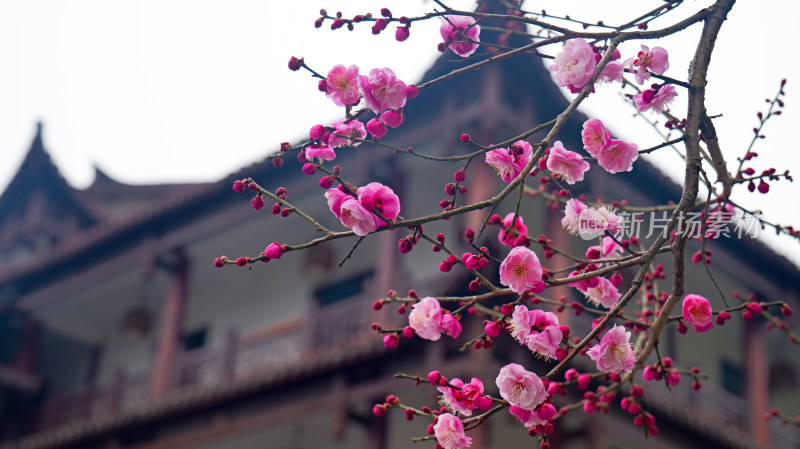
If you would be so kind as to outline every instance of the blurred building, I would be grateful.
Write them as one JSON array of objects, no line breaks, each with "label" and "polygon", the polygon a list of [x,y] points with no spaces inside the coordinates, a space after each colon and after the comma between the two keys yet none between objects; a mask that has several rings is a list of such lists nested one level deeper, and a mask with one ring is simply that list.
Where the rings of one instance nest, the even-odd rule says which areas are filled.
[{"label": "blurred building", "polygon": [[[464,294],[469,277],[435,270],[442,256],[421,243],[405,257],[395,247],[404,230],[375,233],[365,240],[341,269],[338,265],[355,242],[340,240],[247,268],[211,266],[215,256],[257,255],[272,240],[295,245],[318,236],[314,228],[295,214],[284,218],[250,208],[247,196],[230,191],[233,180],[251,176],[268,189],[286,186],[289,200],[333,230],[342,228],[328,210],[316,181],[303,175],[292,157],[281,169],[264,160],[209,184],[136,186],[119,183],[98,169],[94,183],[84,191],[70,187],[46,153],[40,126],[19,172],[0,198],[0,449],[90,448],[299,449],[312,447],[390,449],[412,446],[408,436],[423,436],[428,422],[419,418],[410,423],[395,409],[382,419],[372,416],[371,407],[392,392],[414,406],[435,405],[434,390],[391,378],[397,372],[422,375],[437,368],[449,377],[481,377],[491,392],[498,369],[512,360],[543,372],[548,367],[507,336],[496,337],[492,351],[457,352],[460,345],[479,332],[480,320],[467,318],[462,338],[432,343],[404,339],[396,350],[386,350],[369,323],[399,324],[404,320],[392,306],[373,312],[371,303],[392,288],[402,292],[414,287],[421,295]],[[571,413],[555,427],[553,448],[798,448],[800,437],[796,429],[761,420],[770,406],[797,413],[800,364],[784,333],[736,316],[723,327],[704,334],[677,335],[673,327],[664,336],[660,350],[683,367],[700,366],[711,378],[695,393],[687,379],[669,392],[663,384],[647,383],[643,407],[657,416],[660,435],[646,439],[616,402],[608,414]],[[537,57],[522,55],[473,71],[423,92],[406,107],[407,122],[384,140],[431,155],[462,154],[465,150],[454,136],[468,131],[478,143],[496,142],[551,119],[568,103]],[[460,165],[429,162],[366,143],[356,149],[341,149],[337,162],[352,182],[378,181],[391,186],[400,196],[405,217],[436,212],[446,184]],[[800,310],[800,270],[753,239],[727,238],[708,244],[714,251],[712,271],[724,290],[755,291],[763,300],[785,300]],[[665,203],[680,198],[679,188],[646,162],[638,160],[634,172],[612,176],[594,168],[578,191],[610,199],[627,197],[631,204]],[[475,448],[537,446],[521,426],[505,413],[472,432]],[[530,235],[548,234],[560,246],[579,250],[584,243],[561,232],[560,214],[551,214],[541,198],[522,202]],[[426,225],[426,232],[444,232],[453,248],[468,250],[459,237],[467,226],[478,228],[487,211],[476,211],[458,219]],[[501,184],[494,171],[477,161],[468,169],[469,200],[485,199]],[[686,290],[706,295],[718,308],[722,304],[703,267],[689,264]],[[567,148],[578,149],[582,115],[576,114],[560,133]],[[446,53],[424,76],[429,81],[463,64]],[[590,317],[571,317],[568,312],[561,315],[575,329],[588,329]],[[482,241],[499,253],[495,229],[489,229]],[[504,214],[514,209],[510,199],[496,211]],[[555,294],[578,296],[564,287]],[[557,405],[579,398],[557,399]],[[548,263],[567,265],[556,257]]]}]

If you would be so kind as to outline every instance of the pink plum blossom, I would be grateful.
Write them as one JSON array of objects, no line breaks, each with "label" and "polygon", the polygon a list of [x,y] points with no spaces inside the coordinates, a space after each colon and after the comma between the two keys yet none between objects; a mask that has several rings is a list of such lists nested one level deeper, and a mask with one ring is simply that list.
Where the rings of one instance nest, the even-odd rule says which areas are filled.
[{"label": "pink plum blossom", "polygon": [[623,249],[614,239],[608,236],[604,236],[602,240],[602,245],[598,246],[593,246],[588,249],[591,250],[593,249],[598,251],[602,258],[613,258],[618,257],[622,254]]},{"label": "pink plum blossom", "polygon": [[485,158],[486,163],[498,170],[502,180],[506,182],[511,182],[516,179],[531,160],[533,152],[532,147],[528,142],[520,140],[514,143],[510,149],[500,148],[487,152]]},{"label": "pink plum blossom", "polygon": [[474,409],[478,408],[481,397],[483,395],[484,387],[480,379],[476,378],[472,378],[471,382],[465,385],[460,379],[454,377],[449,383],[457,387],[461,388],[461,390],[457,390],[447,386],[437,387],[438,391],[442,394],[440,402],[452,412],[461,414],[463,416],[471,416]]},{"label": "pink plum blossom", "polygon": [[338,188],[328,189],[324,195],[328,203],[329,207],[331,211],[337,218],[341,218],[341,206],[343,201],[350,195],[341,190],[340,191]]},{"label": "pink plum blossom", "polygon": [[455,416],[449,413],[445,413],[438,416],[437,422],[433,427],[434,434],[438,443],[445,449],[462,449],[470,446],[472,442],[471,438],[466,436],[464,431],[463,422]]},{"label": "pink plum blossom", "polygon": [[[498,240],[503,244],[509,246],[515,246],[515,240],[521,235],[527,235],[527,228],[524,224],[521,216],[517,216],[516,221],[514,218],[515,213],[513,212],[507,214],[502,223],[502,228],[498,235]],[[507,235],[504,230],[510,226],[511,226],[512,220],[514,220],[514,224],[509,231]]]},{"label": "pink plum blossom", "polygon": [[[385,217],[390,220],[395,220],[399,214],[400,210],[400,204],[399,199],[392,189],[377,182],[373,182],[357,189],[357,193],[361,204],[365,209],[371,211],[375,210]],[[380,227],[386,224],[381,218],[376,217]]]},{"label": "pink plum blossom", "polygon": [[541,332],[532,332],[525,341],[526,346],[534,353],[547,358],[556,358],[556,355],[559,345],[563,338],[562,332],[558,326],[549,326],[544,328]]},{"label": "pink plum blossom", "polygon": [[475,24],[475,19],[467,16],[461,16],[449,15],[443,17],[440,32],[442,38],[451,50],[458,55],[463,57],[467,57],[473,54],[479,46],[480,36],[480,26]]},{"label": "pink plum blossom", "polygon": [[517,419],[527,428],[539,426],[546,424],[547,420],[541,418],[537,411],[526,410],[522,408],[514,406],[509,406],[509,413]]},{"label": "pink plum blossom", "polygon": [[393,71],[387,68],[370,70],[369,76],[360,75],[358,80],[366,105],[370,109],[376,114],[388,109],[397,109],[405,106],[407,98],[406,91],[406,84],[402,81],[397,79]]},{"label": "pink plum blossom", "polygon": [[336,105],[341,106],[353,105],[358,103],[360,98],[360,93],[358,83],[358,66],[354,65],[347,67],[340,65],[335,65],[328,74],[326,80],[326,96],[332,99]]},{"label": "pink plum blossom", "polygon": [[547,399],[548,395],[542,381],[535,373],[525,370],[523,366],[515,363],[510,363],[501,369],[496,379],[496,383],[500,391],[500,395],[512,405],[527,410],[534,410],[536,407]]},{"label": "pink plum blossom", "polygon": [[409,325],[415,332],[419,336],[424,339],[435,341],[439,340],[441,336],[442,310],[438,301],[432,297],[426,297],[413,305],[409,317]]},{"label": "pink plum blossom", "polygon": [[554,177],[562,180],[571,185],[584,179],[584,173],[589,170],[590,164],[583,159],[579,154],[565,149],[560,141],[556,141],[553,147],[548,150],[547,165],[548,170],[552,172]]},{"label": "pink plum blossom", "polygon": [[388,131],[386,126],[377,118],[373,118],[366,123],[366,128],[369,132],[375,139],[379,139],[383,137]]},{"label": "pink plum blossom", "polygon": [[598,119],[590,119],[583,123],[582,140],[584,145],[584,149],[593,157],[597,158],[603,150],[605,150],[611,141],[611,135],[602,122]]},{"label": "pink plum blossom", "polygon": [[308,146],[305,150],[305,155],[306,159],[311,160],[315,158],[319,159],[323,161],[331,161],[336,158],[336,154],[333,148],[326,144],[322,143],[316,144],[316,143]]},{"label": "pink plum blossom", "polygon": [[593,49],[584,39],[579,38],[569,40],[564,43],[562,52],[556,55],[554,62],[550,67],[551,72],[554,72],[559,87],[568,87],[572,93],[577,93],[589,82],[594,73],[596,62]]},{"label": "pink plum blossom", "polygon": [[585,293],[590,301],[598,305],[611,309],[618,303],[622,295],[619,292],[617,287],[608,279],[599,276],[597,286],[587,289]]},{"label": "pink plum blossom", "polygon": [[376,230],[381,224],[381,220],[369,210],[362,206],[361,202],[354,197],[348,195],[341,203],[340,210],[340,220],[343,225],[351,229],[357,235],[362,237]]},{"label": "pink plum blossom", "polygon": [[452,315],[448,313],[444,313],[442,317],[440,326],[441,332],[453,338],[457,338],[460,334],[462,330],[462,326],[460,322]]},{"label": "pink plum blossom", "polygon": [[630,58],[624,62],[630,72],[634,73],[637,84],[643,85],[644,81],[650,78],[650,73],[661,75],[669,68],[668,55],[667,51],[661,47],[655,47],[651,50],[646,46],[642,44],[641,49],[636,58]]},{"label": "pink plum blossom", "polygon": [[403,122],[405,117],[401,111],[390,110],[383,113],[380,117],[380,121],[385,125],[391,128],[396,128],[400,126]]},{"label": "pink plum blossom", "polygon": [[705,332],[713,327],[713,322],[712,309],[709,301],[705,298],[699,295],[693,294],[688,294],[683,298],[682,309],[682,314],[685,320],[694,327],[696,332]]},{"label": "pink plum blossom", "polygon": [[513,292],[520,294],[526,291],[534,289],[541,282],[542,274],[542,268],[538,258],[533,251],[523,246],[519,246],[512,249],[500,265],[500,284],[510,287]]},{"label": "pink plum blossom", "polygon": [[678,95],[673,84],[667,84],[660,88],[655,93],[651,88],[633,96],[634,102],[639,112],[643,112],[650,110],[654,113],[661,113],[669,108],[667,107]]},{"label": "pink plum blossom", "polygon": [[639,155],[637,144],[630,144],[620,140],[612,139],[608,146],[601,152],[598,158],[598,164],[610,173],[614,174],[620,172],[624,172],[631,171],[633,162],[637,160]]},{"label": "pink plum blossom", "polygon": [[609,62],[603,69],[598,79],[604,82],[611,83],[615,81],[622,81],[622,77],[624,72],[624,66],[619,62]]},{"label": "pink plum blossom", "polygon": [[595,361],[599,370],[608,372],[619,373],[630,373],[635,362],[633,348],[629,341],[631,333],[622,326],[615,325],[612,329],[607,332],[602,338],[600,343],[592,347],[587,353],[591,359]]},{"label": "pink plum blossom", "polygon": [[330,125],[330,127],[334,129],[329,139],[328,143],[332,148],[336,148],[349,145],[354,147],[359,146],[361,142],[355,140],[363,140],[366,138],[367,134],[364,124],[357,120],[351,120],[346,124],[346,119],[342,119]]},{"label": "pink plum blossom", "polygon": [[565,209],[565,215],[562,219],[561,224],[570,234],[576,235],[579,231],[579,218],[582,212],[589,207],[577,199],[571,199],[567,201]]}]

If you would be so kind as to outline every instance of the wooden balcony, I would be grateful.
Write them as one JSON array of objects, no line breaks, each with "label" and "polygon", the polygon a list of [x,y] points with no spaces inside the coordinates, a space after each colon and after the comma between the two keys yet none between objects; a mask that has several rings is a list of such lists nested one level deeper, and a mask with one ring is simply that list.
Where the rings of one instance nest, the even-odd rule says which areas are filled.
[{"label": "wooden balcony", "polygon": [[[357,349],[376,345],[380,340],[370,328],[370,322],[375,319],[366,303],[355,300],[346,300],[322,307],[317,315],[326,317],[324,325],[319,318],[306,321],[290,321],[242,337],[235,332],[229,332],[222,346],[206,347],[177,354],[166,400],[173,394],[191,390],[198,391],[232,385],[255,377],[286,373],[305,368],[309,363],[319,359],[321,354],[347,353]],[[76,421],[101,419],[141,412],[158,405],[159,401],[151,398],[152,373],[148,371],[129,375],[119,372],[113,381],[104,385],[94,385],[67,394],[52,395],[45,400],[38,431],[44,431]]]}]

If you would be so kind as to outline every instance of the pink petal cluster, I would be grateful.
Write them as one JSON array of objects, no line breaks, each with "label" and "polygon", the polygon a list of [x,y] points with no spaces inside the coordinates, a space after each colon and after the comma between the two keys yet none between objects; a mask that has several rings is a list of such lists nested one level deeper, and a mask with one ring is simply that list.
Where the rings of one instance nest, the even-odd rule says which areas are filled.
[{"label": "pink petal cluster", "polygon": [[377,114],[385,110],[392,109],[398,109],[405,106],[407,99],[406,88],[406,84],[397,78],[393,71],[387,68],[371,70],[369,76],[359,76],[358,81],[367,107]]},{"label": "pink petal cluster", "polygon": [[589,170],[590,164],[583,159],[579,154],[565,149],[560,141],[556,141],[553,147],[548,149],[547,164],[547,168],[552,172],[554,177],[562,180],[571,185],[584,179],[584,173]]},{"label": "pink petal cluster", "polygon": [[598,158],[598,164],[610,173],[614,174],[620,172],[624,172],[631,171],[633,162],[637,160],[639,155],[637,144],[630,144],[620,140],[612,139],[607,148],[603,150]]},{"label": "pink petal cluster", "polygon": [[352,229],[356,235],[364,236],[387,224],[372,211],[377,211],[389,220],[393,220],[399,215],[400,209],[399,199],[390,188],[379,183],[373,182],[357,190],[358,198],[350,195],[339,188],[329,189],[324,195],[332,212],[341,222],[345,226]]},{"label": "pink petal cluster", "polygon": [[644,112],[650,110],[654,113],[661,113],[668,109],[668,106],[678,95],[673,84],[667,84],[660,87],[656,93],[653,89],[645,90],[633,96],[634,102],[639,112]]},{"label": "pink petal cluster", "polygon": [[360,101],[360,94],[358,82],[358,66],[352,65],[346,68],[344,65],[339,64],[334,66],[329,72],[325,81],[326,87],[326,96],[332,99],[335,104],[339,106],[355,105]]},{"label": "pink petal cluster", "polygon": [[596,246],[591,246],[587,251],[587,255],[590,251],[594,250],[598,252],[602,258],[613,258],[618,257],[622,254],[623,248],[612,238],[608,236],[604,236],[602,240],[602,245]]},{"label": "pink petal cluster", "polygon": [[480,36],[480,26],[475,24],[475,19],[467,16],[461,16],[449,15],[443,17],[440,32],[442,38],[451,50],[458,55],[463,57],[467,57],[473,54],[479,46]]},{"label": "pink petal cluster", "polygon": [[520,294],[529,290],[534,290],[542,291],[543,287],[542,276],[542,268],[538,258],[533,251],[523,246],[519,246],[512,249],[500,265],[500,280],[501,284],[509,287],[515,293]]},{"label": "pink petal cluster", "polygon": [[358,146],[361,142],[355,140],[363,140],[366,138],[367,134],[364,124],[357,120],[350,120],[348,124],[346,119],[342,119],[330,125],[333,130],[329,138],[328,143],[332,148],[336,148],[349,145],[354,147]]},{"label": "pink petal cluster", "polygon": [[426,297],[421,300],[412,306],[412,310],[409,315],[409,325],[415,332],[419,336],[424,339],[435,341],[439,340],[441,336],[441,332],[442,310],[439,301],[431,297]]},{"label": "pink petal cluster", "polygon": [[570,39],[564,43],[562,52],[556,55],[554,62],[550,67],[551,72],[553,72],[560,87],[568,87],[572,93],[578,93],[590,80],[593,75],[596,64],[595,54],[593,48],[582,38]]},{"label": "pink petal cluster", "polygon": [[558,318],[553,312],[546,312],[538,309],[528,310],[526,306],[518,304],[515,308],[510,321],[512,331],[511,335],[521,343],[527,346],[532,352],[545,357],[555,358],[559,345],[563,338],[563,336]]},{"label": "pink petal cluster", "polygon": [[[518,245],[514,242],[521,236],[527,235],[527,228],[524,224],[523,220],[521,216],[517,216],[516,221],[514,218],[515,213],[511,212],[502,220],[502,228],[499,233],[498,239],[502,244],[513,247]],[[506,235],[505,229],[512,225],[512,220],[514,220],[514,224]]]},{"label": "pink petal cluster", "polygon": [[565,209],[565,215],[561,221],[562,227],[566,229],[571,234],[576,236],[579,232],[579,218],[582,212],[589,207],[577,199],[571,199],[567,201]]},{"label": "pink petal cluster", "polygon": [[544,403],[538,408],[534,410],[527,410],[514,406],[509,406],[509,412],[527,428],[541,426],[545,424],[557,414],[557,412],[552,404],[548,403]]},{"label": "pink petal cluster", "polygon": [[593,157],[597,158],[608,146],[612,139],[610,133],[599,119],[590,119],[583,123],[582,137],[582,141],[584,145],[584,149]]},{"label": "pink petal cluster", "polygon": [[471,438],[466,436],[464,431],[463,422],[455,416],[449,413],[445,413],[438,416],[437,422],[433,427],[434,435],[439,445],[446,449],[462,449],[470,446],[472,442]]},{"label": "pink petal cluster", "polygon": [[305,158],[309,160],[318,159],[322,161],[333,161],[336,157],[336,153],[332,147],[324,143],[320,142],[321,143],[314,143],[308,146],[304,151]]},{"label": "pink petal cluster", "polygon": [[619,232],[621,228],[622,220],[619,216],[615,215],[613,211],[603,206],[591,208],[576,199],[571,199],[566,202],[565,214],[561,222],[562,226],[570,233],[574,235],[579,235],[586,240],[591,239],[601,236],[607,231],[613,233]]},{"label": "pink petal cluster", "polygon": [[587,297],[591,302],[609,309],[613,308],[619,301],[622,296],[617,287],[608,279],[599,276],[597,286],[586,289],[585,293]]},{"label": "pink petal cluster", "polygon": [[[603,69],[598,79],[599,82],[604,82],[611,83],[615,81],[618,81],[622,82],[622,77],[624,72],[624,68],[622,64],[619,60],[621,56],[619,49],[615,49],[611,61],[609,61]],[[599,52],[594,54],[596,63],[599,63],[603,56]]]},{"label": "pink petal cluster", "polygon": [[465,385],[459,378],[454,378],[448,383],[462,389],[458,390],[447,386],[437,387],[438,391],[442,394],[440,402],[452,412],[461,414],[463,416],[471,416],[474,409],[479,407],[479,403],[484,391],[484,387],[479,378],[472,378],[471,382]]},{"label": "pink petal cluster", "polygon": [[629,341],[631,333],[622,326],[616,325],[602,337],[601,342],[587,351],[587,355],[597,363],[598,370],[603,371],[617,373],[630,373],[635,362],[633,348]]},{"label": "pink petal cluster", "polygon": [[534,410],[536,407],[547,399],[548,395],[542,381],[535,373],[527,371],[521,365],[514,363],[510,363],[501,369],[496,379],[496,383],[500,391],[501,397],[508,401],[510,405],[527,410]]},{"label": "pink petal cluster", "polygon": [[[377,182],[373,182],[357,189],[357,192],[361,205],[368,210],[372,211],[376,211],[385,217],[390,220],[395,220],[399,214],[400,210],[400,204],[399,199],[392,189]],[[384,221],[376,216],[380,227],[387,224]]]},{"label": "pink petal cluster", "polygon": [[412,310],[409,315],[409,325],[415,332],[421,338],[434,341],[438,341],[441,337],[441,333],[456,338],[461,334],[462,326],[458,320],[450,314],[445,312],[441,307],[438,301],[432,297],[426,297],[421,300],[412,306]]},{"label": "pink petal cluster", "polygon": [[712,308],[709,301],[705,298],[699,295],[693,294],[688,294],[683,298],[682,309],[682,314],[685,320],[694,327],[696,332],[705,332],[713,327],[713,321]]},{"label": "pink petal cluster", "polygon": [[533,152],[532,147],[528,142],[520,140],[514,143],[510,149],[500,148],[487,152],[485,158],[486,163],[498,170],[502,180],[506,182],[512,182],[517,178],[532,158]]},{"label": "pink petal cluster", "polygon": [[592,156],[598,159],[598,164],[610,173],[615,173],[632,170],[632,165],[634,161],[638,159],[638,147],[634,144],[630,144],[620,140],[612,139],[610,133],[599,119],[592,119],[586,121],[583,125],[582,138],[585,150]]},{"label": "pink petal cluster", "polygon": [[630,72],[635,74],[636,82],[641,85],[649,78],[651,73],[658,75],[662,74],[669,68],[668,55],[667,51],[661,47],[655,47],[651,50],[646,46],[642,44],[641,49],[636,58],[630,58],[624,62]]}]

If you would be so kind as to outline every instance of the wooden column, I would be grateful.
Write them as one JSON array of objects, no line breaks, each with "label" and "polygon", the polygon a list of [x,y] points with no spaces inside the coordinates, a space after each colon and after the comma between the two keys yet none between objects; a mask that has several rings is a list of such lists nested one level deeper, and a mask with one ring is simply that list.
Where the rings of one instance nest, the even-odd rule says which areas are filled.
[{"label": "wooden column", "polygon": [[745,322],[744,364],[746,371],[747,393],[750,404],[750,420],[751,434],[758,447],[766,448],[770,447],[770,439],[769,428],[763,417],[769,406],[769,384],[768,361],[766,356],[763,329],[763,320],[757,318],[751,321]]},{"label": "wooden column", "polygon": [[182,328],[188,291],[189,262],[182,250],[175,251],[175,257],[171,267],[173,276],[172,284],[162,310],[151,387],[151,399],[155,401],[161,399],[171,386],[174,375],[176,357],[180,349],[180,342],[182,335]]}]

